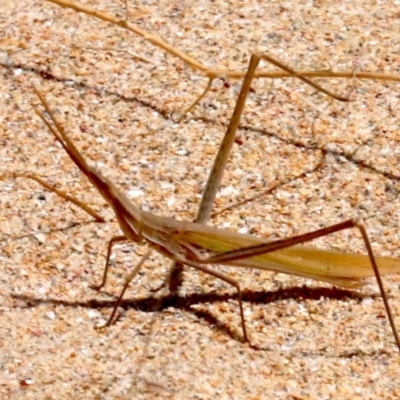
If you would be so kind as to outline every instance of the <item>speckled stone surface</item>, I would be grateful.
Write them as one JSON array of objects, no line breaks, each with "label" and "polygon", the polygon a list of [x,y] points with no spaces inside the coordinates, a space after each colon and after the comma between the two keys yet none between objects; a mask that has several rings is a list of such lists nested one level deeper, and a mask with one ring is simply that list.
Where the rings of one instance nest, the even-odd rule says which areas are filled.
[{"label": "speckled stone surface", "polygon": [[[155,213],[191,221],[195,216],[209,171],[233,109],[241,82],[217,79],[207,97],[178,125],[176,119],[204,88],[207,80],[180,60],[126,30],[44,1],[1,1],[0,10],[0,174],[14,171],[35,173],[92,206],[108,220],[103,224],[93,223],[92,217],[26,178],[0,180],[0,399],[283,399],[291,400],[354,399],[398,399],[400,395],[400,360],[374,280],[362,290],[351,292],[293,276],[232,268],[220,268],[242,283],[248,331],[256,350],[241,342],[241,329],[235,291],[223,283],[187,268],[179,293],[171,297],[167,291],[151,292],[164,281],[171,262],[154,254],[126,293],[118,322],[101,333],[93,328],[107,319],[127,273],[147,248],[131,242],[116,246],[109,280],[103,292],[95,292],[88,286],[101,280],[108,240],[120,232],[112,211],[74,166],[37,117],[32,106],[39,105],[30,84],[37,84],[86,158],[123,189],[134,203]],[[400,216],[400,162],[398,84],[392,82],[330,79],[317,81],[340,94],[351,93],[351,103],[335,102],[295,79],[255,81],[217,201],[211,224],[269,238],[280,238],[312,230],[356,216],[364,219],[376,253],[400,257],[399,240]],[[148,1],[129,5],[129,21],[159,37],[206,65],[245,71],[251,51],[266,51],[294,68],[374,71],[396,73],[399,67],[399,6],[394,2],[340,1],[288,2],[214,1]],[[314,241],[316,246],[365,253],[358,231],[351,231]],[[400,276],[384,278],[397,325],[400,329]],[[82,3],[123,19],[123,1],[100,0]]]}]

